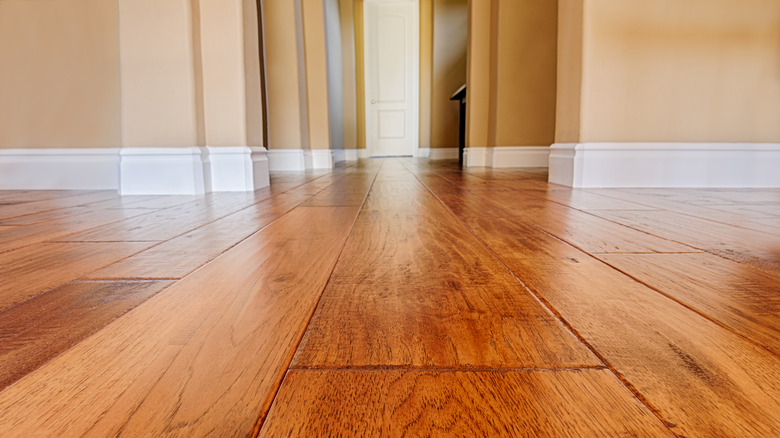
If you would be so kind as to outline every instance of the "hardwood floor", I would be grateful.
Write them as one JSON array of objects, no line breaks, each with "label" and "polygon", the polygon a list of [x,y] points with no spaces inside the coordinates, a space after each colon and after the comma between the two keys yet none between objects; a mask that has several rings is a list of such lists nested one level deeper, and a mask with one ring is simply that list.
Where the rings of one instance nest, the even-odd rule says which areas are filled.
[{"label": "hardwood floor", "polygon": [[381,159],[316,172],[273,174],[271,187],[251,193],[218,193],[201,196],[118,196],[110,192],[0,191],[0,436],[433,436],[776,436],[780,424],[780,189],[571,189],[546,183],[545,170],[461,170],[452,164],[409,159]]}]

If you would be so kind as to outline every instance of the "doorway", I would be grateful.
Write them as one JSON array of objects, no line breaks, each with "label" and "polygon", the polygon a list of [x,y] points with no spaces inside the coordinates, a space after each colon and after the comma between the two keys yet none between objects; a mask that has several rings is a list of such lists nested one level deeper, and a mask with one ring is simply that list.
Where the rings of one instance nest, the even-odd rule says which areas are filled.
[{"label": "doorway", "polygon": [[365,0],[364,5],[366,146],[371,157],[394,156],[413,156],[418,147],[419,113],[419,0]]}]

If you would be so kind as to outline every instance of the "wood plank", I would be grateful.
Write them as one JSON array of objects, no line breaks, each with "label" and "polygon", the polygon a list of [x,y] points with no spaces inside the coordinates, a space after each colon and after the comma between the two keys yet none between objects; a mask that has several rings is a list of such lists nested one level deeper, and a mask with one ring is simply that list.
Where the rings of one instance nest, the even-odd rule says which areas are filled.
[{"label": "wood plank", "polygon": [[278,218],[308,198],[307,194],[284,193],[251,206],[201,227],[86,275],[84,278],[97,279],[145,278],[181,278],[215,258],[225,251]]},{"label": "wood plank", "polygon": [[687,436],[771,436],[780,428],[780,361],[778,357],[643,285],[584,253],[538,230],[509,219],[469,219],[470,227],[531,289],[548,303],[628,382],[639,391],[676,433]]},{"label": "wood plank", "polygon": [[93,192],[86,192],[77,195],[58,197],[50,199],[6,205],[0,205],[0,219],[5,219],[32,213],[76,206],[85,205],[94,202],[110,199],[117,196],[115,191],[97,191]]},{"label": "wood plank", "polygon": [[552,203],[537,208],[519,209],[514,212],[516,218],[526,223],[531,224],[589,253],[624,253],[701,252],[689,246],[655,236],[575,209]]},{"label": "wood plank", "polygon": [[41,435],[98,436],[129,435],[161,436],[248,435],[270,405],[356,215],[358,207],[299,207],[201,269],[154,297],[0,393],[0,436],[8,437]]},{"label": "wood plank", "polygon": [[0,310],[50,289],[79,278],[87,273],[146,249],[149,244],[139,243],[111,243],[89,244],[65,243],[47,243],[39,244],[0,254],[0,276],[3,280],[0,284]]},{"label": "wood plank", "polygon": [[[775,234],[780,234],[780,221],[773,218],[768,220],[762,215],[749,214],[747,211],[735,212],[715,208],[722,206],[714,204],[701,205],[671,200],[660,196],[644,196],[613,189],[607,191],[598,189],[598,193],[611,197],[616,197],[630,199],[660,210],[666,210],[725,224]],[[667,189],[668,194],[675,191]]]},{"label": "wood plank", "polygon": [[617,436],[673,436],[668,429],[631,395],[609,371],[603,370],[560,372],[446,372],[390,371],[384,372],[290,371],[258,436],[533,436],[556,437]]},{"label": "wood plank", "polygon": [[90,229],[69,235],[58,240],[66,242],[147,241],[151,242],[168,240],[223,217],[258,202],[253,193],[245,193],[213,193],[202,196],[198,200]]},{"label": "wood plank", "polygon": [[593,213],[599,216],[654,235],[679,242],[732,260],[750,264],[771,271],[780,271],[780,235],[774,235],[693,217],[673,212],[653,211],[612,211],[603,210]]},{"label": "wood plank", "polygon": [[594,193],[587,189],[572,189],[568,190],[564,190],[550,191],[545,195],[548,200],[574,208],[586,210],[653,210],[656,208],[638,202],[623,200],[604,196]]},{"label": "wood plank", "polygon": [[713,319],[774,352],[780,355],[780,275],[761,270],[706,253],[693,254],[643,254],[621,255],[598,255],[599,259]]},{"label": "wood plank", "polygon": [[150,211],[143,209],[107,209],[97,211],[87,212],[77,215],[24,226],[15,227],[8,229],[0,229],[0,253],[40,243],[64,238],[69,235],[98,226],[128,219],[147,214]]},{"label": "wood plank", "polygon": [[0,311],[0,391],[4,388],[79,342],[173,283],[169,281],[119,282],[92,282],[74,281],[53,289],[16,305]]},{"label": "wood plank", "polygon": [[417,216],[397,211],[381,212],[362,210],[293,363],[294,367],[371,367],[380,366],[437,368],[450,367],[500,368],[597,366],[601,364],[554,316],[545,309],[467,229],[440,206],[437,215]]}]

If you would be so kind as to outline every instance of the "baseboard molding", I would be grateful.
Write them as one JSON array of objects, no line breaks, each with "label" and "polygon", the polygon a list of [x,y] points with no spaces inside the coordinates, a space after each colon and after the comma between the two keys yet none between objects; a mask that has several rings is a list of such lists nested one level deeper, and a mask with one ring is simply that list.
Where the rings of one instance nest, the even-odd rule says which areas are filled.
[{"label": "baseboard molding", "polygon": [[306,168],[303,150],[301,149],[272,149],[268,151],[269,167],[271,171],[304,171]]},{"label": "baseboard molding", "polygon": [[429,148],[429,160],[445,160],[458,159],[459,152],[457,147],[455,148]]},{"label": "baseboard molding", "polygon": [[306,169],[332,169],[334,165],[334,160],[333,151],[329,149],[313,149],[304,151],[304,160]]},{"label": "baseboard molding", "polygon": [[565,143],[551,146],[549,182],[574,187],[618,187],[761,188],[780,187],[780,143]]},{"label": "baseboard molding", "polygon": [[358,158],[361,159],[365,159],[370,158],[370,154],[367,149],[363,148],[365,149],[357,149],[358,153]]},{"label": "baseboard molding", "polygon": [[415,150],[414,157],[426,158],[430,158],[430,154],[431,148],[419,148]]},{"label": "baseboard molding", "polygon": [[0,189],[5,190],[117,190],[119,186],[119,148],[73,148],[61,149],[45,148],[43,149],[0,149]]},{"label": "baseboard molding", "polygon": [[260,147],[252,147],[240,146],[238,147],[207,147],[211,176],[211,191],[217,192],[234,191],[252,191],[270,185],[269,176],[269,167],[266,148]]},{"label": "baseboard molding", "polygon": [[516,168],[531,168],[548,167],[549,160],[550,148],[546,146],[520,146],[518,147],[496,147],[478,148],[472,147],[464,149],[464,163],[466,167]]}]

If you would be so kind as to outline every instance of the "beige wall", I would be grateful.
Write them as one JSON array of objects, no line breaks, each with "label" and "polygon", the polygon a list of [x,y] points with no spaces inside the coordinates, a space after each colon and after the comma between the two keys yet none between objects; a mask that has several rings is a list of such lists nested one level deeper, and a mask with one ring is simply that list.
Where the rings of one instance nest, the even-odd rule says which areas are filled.
[{"label": "beige wall", "polygon": [[0,148],[59,148],[119,147],[121,139],[120,120],[119,46],[117,3],[103,0],[54,0],[50,1],[4,0],[0,2],[0,113]]},{"label": "beige wall", "polygon": [[434,0],[420,0],[419,5],[420,36],[419,59],[419,126],[418,143],[420,148],[431,147],[432,124],[431,120],[432,116],[432,98],[434,59]]},{"label": "beige wall", "polygon": [[582,76],[582,60],[583,0],[559,0],[559,16],[557,88],[556,127],[556,142],[563,143],[571,143],[579,141],[580,129],[581,94]]},{"label": "beige wall", "polygon": [[[430,96],[431,114],[430,124],[431,128],[431,136],[430,147],[435,148],[458,147],[459,117],[459,103],[449,100],[456,90],[466,82],[466,65],[468,14],[468,0],[433,0],[433,13],[432,92]],[[421,118],[421,124],[425,122]]]},{"label": "beige wall", "polygon": [[298,46],[296,34],[300,25],[296,19],[295,2],[288,0],[263,0],[262,9],[265,55],[267,105],[269,109],[267,116],[268,124],[268,148],[273,149],[299,149],[303,147],[301,106]]},{"label": "beige wall", "polygon": [[120,0],[120,31],[122,106],[122,145],[129,147],[150,147],[195,146],[203,143],[198,134],[198,103],[193,46],[193,32],[198,33],[198,27],[193,25],[191,3],[183,0]]},{"label": "beige wall", "polygon": [[327,66],[325,20],[323,0],[302,0],[302,6],[304,41],[305,66],[308,120],[308,132],[309,138],[308,142],[311,149],[330,149]]},{"label": "beige wall", "polygon": [[553,143],[555,135],[557,48],[557,3],[545,0],[471,0],[469,6],[471,14],[469,18],[468,102],[467,129],[467,147],[516,146],[546,146]]},{"label": "beige wall", "polygon": [[[780,142],[780,2],[773,0],[623,0],[619,1],[593,0],[585,3],[584,15],[581,109],[579,141],[639,142]],[[573,121],[568,117],[559,120],[568,127],[559,129],[559,141],[573,141]],[[566,105],[576,106],[576,101]]]},{"label": "beige wall", "polygon": [[356,67],[355,40],[354,0],[339,0],[340,16],[340,24],[342,64],[342,74],[343,134],[344,148],[353,149],[357,147],[357,106],[356,102],[357,96]]}]

